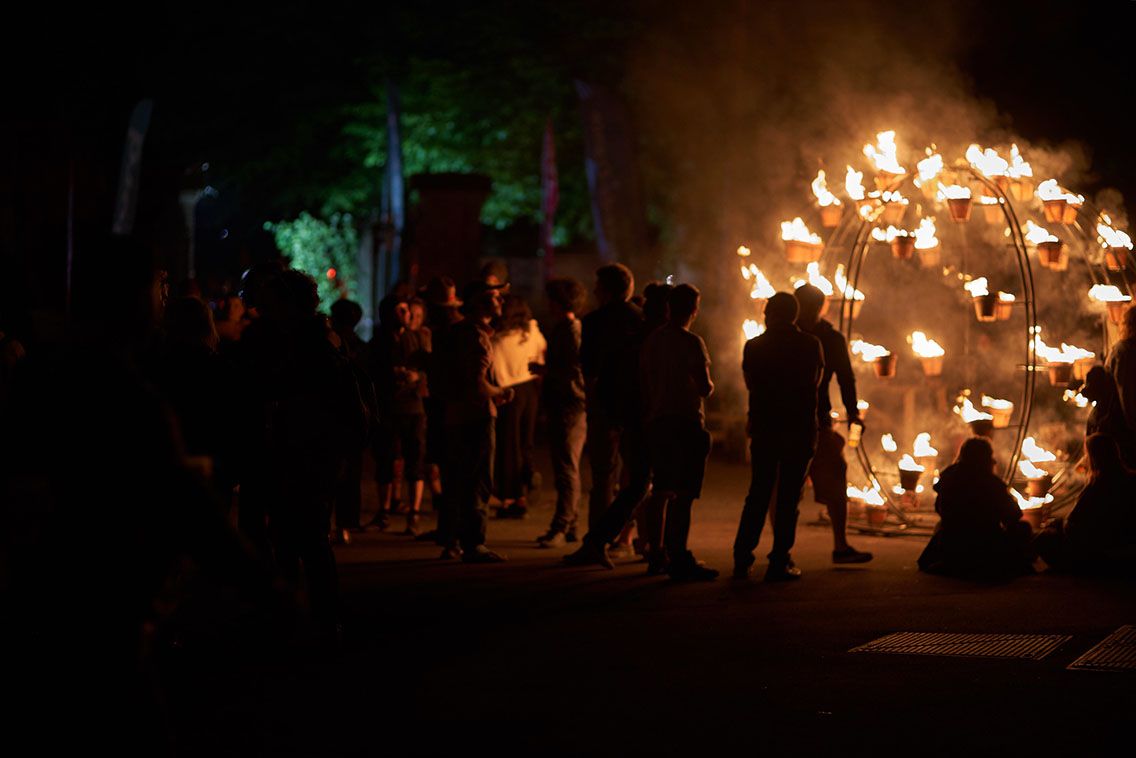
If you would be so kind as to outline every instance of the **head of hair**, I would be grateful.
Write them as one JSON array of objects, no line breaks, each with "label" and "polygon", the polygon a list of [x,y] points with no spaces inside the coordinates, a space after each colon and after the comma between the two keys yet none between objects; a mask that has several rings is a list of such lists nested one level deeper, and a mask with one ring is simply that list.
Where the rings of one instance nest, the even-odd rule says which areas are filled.
[{"label": "head of hair", "polygon": [[987,438],[974,436],[964,441],[960,448],[957,459],[957,463],[963,466],[977,468],[987,471],[992,468],[994,461],[992,445]]},{"label": "head of hair", "polygon": [[500,318],[500,331],[522,330],[527,331],[532,319],[532,313],[528,304],[521,296],[514,294],[507,294],[504,298],[502,305],[502,314]]},{"label": "head of hair", "polygon": [[501,285],[491,285],[481,278],[469,283],[463,288],[461,298],[463,302],[462,311],[468,315],[477,316],[492,315],[491,292],[503,290]]},{"label": "head of hair", "polygon": [[298,318],[303,318],[314,315],[319,305],[319,297],[316,281],[309,275],[301,271],[293,269],[283,271],[282,278],[288,294],[291,313]]},{"label": "head of hair", "polygon": [[1090,400],[1098,402],[1107,402],[1116,398],[1117,394],[1117,388],[1111,374],[1102,366],[1094,365],[1087,373],[1080,391],[1082,395]]},{"label": "head of hair", "polygon": [[1104,473],[1111,473],[1124,470],[1125,466],[1122,461],[1118,447],[1114,439],[1106,434],[1096,433],[1087,437],[1085,441],[1085,447],[1088,458],[1091,475],[1094,479]]},{"label": "head of hair", "polygon": [[697,310],[700,296],[699,290],[692,285],[684,283],[674,286],[667,299],[670,322],[682,324],[688,321]]},{"label": "head of hair", "polygon": [[338,330],[353,331],[363,317],[363,310],[361,304],[348,299],[339,299],[331,305],[330,310],[331,321],[334,328]]},{"label": "head of hair", "polygon": [[660,282],[652,282],[647,284],[643,291],[644,300],[643,309],[645,319],[649,324],[658,325],[666,322],[669,316],[668,301],[675,286]]},{"label": "head of hair", "polygon": [[798,301],[793,295],[786,292],[777,292],[766,302],[764,313],[765,321],[767,326],[788,325],[793,324],[797,319],[799,311]]},{"label": "head of hair", "polygon": [[595,273],[598,288],[614,301],[625,301],[629,299],[634,289],[634,278],[630,269],[623,264],[615,263],[602,266]]},{"label": "head of hair", "polygon": [[485,263],[481,268],[479,272],[479,278],[489,284],[506,284],[509,280],[509,270],[507,264],[503,261],[496,258]]},{"label": "head of hair", "polygon": [[794,295],[799,305],[798,322],[808,324],[817,323],[826,301],[824,292],[812,284],[806,283],[795,290]]},{"label": "head of hair", "polygon": [[391,329],[395,329],[400,326],[400,321],[397,315],[397,309],[400,304],[405,304],[407,300],[402,291],[397,289],[392,291],[380,301],[378,308],[379,321],[382,328]]},{"label": "head of hair", "polygon": [[545,285],[546,294],[549,300],[566,312],[578,313],[585,307],[587,299],[587,293],[585,288],[577,279],[564,277],[551,279]]},{"label": "head of hair", "polygon": [[174,343],[213,347],[217,345],[218,337],[211,311],[207,304],[199,298],[194,296],[173,297],[167,304],[164,314],[164,324],[168,339]]}]

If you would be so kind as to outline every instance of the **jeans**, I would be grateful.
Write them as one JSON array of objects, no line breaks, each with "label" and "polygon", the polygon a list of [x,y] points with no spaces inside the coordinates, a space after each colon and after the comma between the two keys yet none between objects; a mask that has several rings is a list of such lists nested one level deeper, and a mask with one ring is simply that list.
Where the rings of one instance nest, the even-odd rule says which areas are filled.
[{"label": "jeans", "polygon": [[751,441],[751,485],[746,498],[733,549],[735,564],[747,566],[753,564],[753,552],[758,545],[775,486],[777,491],[773,527],[774,537],[772,549],[768,556],[771,565],[784,566],[789,560],[791,550],[794,544],[799,505],[809,465],[814,452],[812,446],[805,444],[786,444],[784,440],[754,437]]},{"label": "jeans", "polygon": [[[650,482],[650,466],[644,431],[641,427],[613,424],[604,414],[590,414],[587,420],[587,436],[593,480],[593,484],[589,505],[589,541],[605,544],[618,536],[646,495]],[[613,492],[621,463],[625,484],[613,499]]]},{"label": "jeans", "polygon": [[463,550],[468,552],[485,543],[487,518],[487,502],[493,487],[492,477],[495,441],[495,418],[488,417],[483,420],[448,426],[446,431],[447,459],[443,471],[445,496],[444,505],[448,512],[448,518],[439,520],[439,529],[446,529],[439,537],[439,543],[448,546],[460,543]]},{"label": "jeans", "polygon": [[549,444],[557,494],[556,508],[550,531],[567,531],[575,528],[578,515],[578,503],[581,491],[580,472],[581,457],[587,430],[585,414],[582,409],[570,410],[558,410],[549,408],[548,413]]}]

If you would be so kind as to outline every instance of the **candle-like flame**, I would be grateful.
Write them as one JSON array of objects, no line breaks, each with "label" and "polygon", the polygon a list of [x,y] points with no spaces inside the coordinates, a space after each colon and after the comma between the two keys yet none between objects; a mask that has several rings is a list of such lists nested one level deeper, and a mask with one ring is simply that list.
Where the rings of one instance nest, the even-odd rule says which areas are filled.
[{"label": "candle-like flame", "polygon": [[870,408],[870,404],[865,400],[857,400],[857,408],[862,414]]},{"label": "candle-like flame", "polygon": [[939,241],[936,237],[936,226],[933,217],[924,217],[920,222],[919,226],[914,231],[916,239],[915,246],[916,250],[933,249],[939,245]]},{"label": "candle-like flame", "polygon": [[937,199],[941,200],[960,199],[967,199],[971,198],[971,191],[969,187],[957,185],[942,185],[941,183],[937,195]]},{"label": "candle-like flame", "polygon": [[988,407],[1000,410],[1011,410],[1013,407],[1013,403],[1009,400],[994,398],[984,394],[981,399],[981,403],[983,407]]},{"label": "candle-like flame", "polygon": [[853,340],[850,346],[850,350],[853,355],[860,355],[862,360],[869,363],[883,357],[891,354],[889,350],[881,346],[872,344],[861,340]]},{"label": "candle-like flame", "polygon": [[1035,438],[1031,436],[1025,438],[1022,444],[1021,449],[1022,456],[1025,460],[1035,464],[1044,462],[1055,461],[1056,455],[1037,444]]},{"label": "candle-like flame", "polygon": [[752,281],[753,285],[750,294],[751,299],[767,299],[772,297],[777,292],[764,274],[756,265],[751,263],[747,265],[743,265],[741,269],[743,278],[747,281]]},{"label": "candle-like flame", "polygon": [[1027,230],[1025,235],[1026,241],[1036,245],[1045,242],[1060,242],[1059,238],[1051,233],[1046,229],[1036,224],[1031,220],[1027,220],[1026,225]]},{"label": "candle-like flame", "polygon": [[898,469],[906,471],[923,472],[925,471],[925,467],[917,463],[910,454],[904,453],[898,464]]},{"label": "candle-like flame", "polygon": [[1030,164],[1023,159],[1016,144],[1012,144],[1011,151],[1011,164],[1007,173],[1012,178],[1019,179],[1033,176],[1032,168]]},{"label": "candle-like flame", "polygon": [[1050,179],[1042,182],[1038,185],[1036,192],[1037,197],[1042,200],[1057,200],[1064,199],[1066,196],[1063,190],[1059,187],[1056,179]]},{"label": "candle-like flame", "polygon": [[888,203],[904,205],[909,205],[909,200],[902,195],[898,190],[894,191],[884,191],[881,193],[872,193],[873,197],[878,194],[883,203]]},{"label": "candle-like flame", "polygon": [[969,397],[964,396],[960,398],[960,403],[954,406],[953,411],[960,416],[965,423],[971,423],[981,420],[993,420],[993,415],[978,410],[973,404]]},{"label": "candle-like flame", "polygon": [[998,296],[1000,302],[1016,302],[1016,296],[1010,293],[999,291]]},{"label": "candle-like flame", "polygon": [[1002,199],[996,197],[985,195],[983,195],[978,198],[978,203],[983,206],[996,206],[1002,204]]},{"label": "candle-like flame", "polygon": [[1029,479],[1040,479],[1049,476],[1049,472],[1038,467],[1028,460],[1021,460],[1018,465],[1020,472]]},{"label": "candle-like flame", "polygon": [[835,284],[836,292],[842,293],[845,300],[856,300],[861,301],[865,300],[865,294],[852,286],[846,279],[843,264],[838,264],[834,274],[833,280]]},{"label": "candle-like flame", "polygon": [[865,199],[865,190],[862,183],[863,177],[863,173],[855,170],[848,164],[846,174],[845,185],[845,189],[850,199],[857,201],[861,201]]},{"label": "candle-like flame", "polygon": [[752,339],[764,333],[766,328],[764,324],[759,324],[756,320],[750,319],[746,319],[743,324],[743,334],[747,340]]},{"label": "candle-like flame", "polygon": [[878,227],[874,228],[871,233],[872,237],[878,241],[883,242],[890,243],[897,238],[910,236],[910,233],[906,230],[889,225],[886,231]]},{"label": "candle-like flame", "polygon": [[1113,285],[1098,284],[1091,287],[1088,294],[1091,299],[1097,301],[1106,303],[1111,302],[1127,302],[1132,300],[1132,296],[1123,294],[1117,286]]},{"label": "candle-like flame", "polygon": [[1105,247],[1133,249],[1133,243],[1129,235],[1123,231],[1117,230],[1108,225],[1102,223],[1098,223],[1097,230],[1100,235],[1102,247]]},{"label": "candle-like flame", "polygon": [[740,245],[737,249],[737,254],[742,257],[749,257],[751,254],[751,250],[744,245]]},{"label": "candle-like flame", "polygon": [[893,453],[898,451],[898,446],[891,433],[882,435],[881,440],[881,445],[885,451]]},{"label": "candle-like flame", "polygon": [[988,295],[988,283],[986,277],[981,277],[965,283],[963,288],[973,297],[979,297]]},{"label": "candle-like flame", "polygon": [[[895,494],[900,496],[904,495],[908,491],[898,484],[893,486],[892,490]],[[926,490],[922,484],[918,484],[913,492],[922,493]]]},{"label": "candle-like flame", "polygon": [[930,358],[945,356],[945,351],[934,339],[929,339],[925,333],[921,331],[914,331],[907,339],[914,353],[921,358]]},{"label": "candle-like flame", "polygon": [[932,148],[927,148],[926,153],[928,157],[922,160],[917,163],[917,169],[918,173],[914,181],[917,186],[921,187],[925,184],[935,179],[944,168],[944,162],[941,155],[932,152]]},{"label": "candle-like flame", "polygon": [[885,505],[885,501],[880,491],[877,486],[873,488],[859,488],[849,485],[846,490],[846,494],[850,498],[860,499],[870,505],[881,506]]},{"label": "candle-like flame", "polygon": [[1038,357],[1049,363],[1073,363],[1080,360],[1088,360],[1095,356],[1094,352],[1066,343],[1062,343],[1060,348],[1055,348],[1047,345],[1041,337],[1041,326],[1036,328],[1032,343],[1033,350]]},{"label": "candle-like flame", "polygon": [[[1090,406],[1090,401],[1079,392],[1070,389],[1066,389],[1063,394],[1063,401],[1067,403],[1071,403],[1080,408],[1084,408]],[[1091,404],[1095,406],[1095,402]]]},{"label": "candle-like flame", "polygon": [[826,181],[826,173],[823,169],[818,171],[817,177],[812,182],[811,187],[820,207],[837,206],[841,206],[841,201],[832,193],[828,189]]},{"label": "candle-like flame", "polygon": [[1011,489],[1010,491],[1014,496],[1017,503],[1021,510],[1033,510],[1041,507],[1046,504],[1053,502],[1054,498],[1053,494],[1048,494],[1044,497],[1026,497],[1020,494],[1017,490]]},{"label": "candle-like flame", "polygon": [[913,452],[914,456],[919,458],[934,457],[938,455],[938,450],[931,446],[931,433],[923,432],[917,435],[914,441],[913,448]]},{"label": "candle-like flame", "polygon": [[877,171],[881,171],[899,175],[906,174],[906,169],[900,166],[897,159],[897,147],[895,141],[895,130],[881,132],[876,134],[877,145],[865,144],[863,150],[864,154],[872,161]]},{"label": "candle-like flame", "polygon": [[833,284],[824,276],[820,273],[818,261],[807,264],[806,271],[808,275],[807,281],[798,277],[794,278],[793,283],[795,288],[799,288],[807,283],[811,284],[819,289],[827,296],[832,296],[834,292]]},{"label": "candle-like flame", "polygon": [[819,235],[810,231],[801,217],[795,217],[792,221],[786,222],[781,222],[782,235],[782,240],[787,241],[795,241],[809,244],[818,245],[822,244],[822,240]]},{"label": "candle-like flame", "polygon": [[1009,168],[1009,162],[1002,158],[993,147],[983,150],[978,144],[971,144],[965,154],[968,161],[975,168],[986,177],[991,178],[999,176],[1006,176]]}]

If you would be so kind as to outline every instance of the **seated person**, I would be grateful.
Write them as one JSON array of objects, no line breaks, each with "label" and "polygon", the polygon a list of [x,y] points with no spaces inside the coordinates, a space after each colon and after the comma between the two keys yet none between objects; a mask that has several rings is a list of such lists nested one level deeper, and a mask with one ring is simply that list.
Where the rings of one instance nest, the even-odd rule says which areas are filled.
[{"label": "seated person", "polygon": [[1085,446],[1090,468],[1090,479],[1072,511],[1064,521],[1054,520],[1034,541],[1039,554],[1052,569],[1079,572],[1089,572],[1128,567],[1136,556],[1136,503],[1133,496],[1136,491],[1136,474],[1123,465],[1115,439],[1103,434],[1093,434],[1087,438]]},{"label": "seated person", "polygon": [[944,470],[934,488],[938,494],[935,507],[941,518],[930,541],[918,560],[919,568],[924,572],[976,578],[999,578],[1032,572],[1031,533],[1029,525],[1021,520],[1021,513],[1003,481],[994,474],[995,461],[989,439],[973,437],[964,442],[954,463]]}]

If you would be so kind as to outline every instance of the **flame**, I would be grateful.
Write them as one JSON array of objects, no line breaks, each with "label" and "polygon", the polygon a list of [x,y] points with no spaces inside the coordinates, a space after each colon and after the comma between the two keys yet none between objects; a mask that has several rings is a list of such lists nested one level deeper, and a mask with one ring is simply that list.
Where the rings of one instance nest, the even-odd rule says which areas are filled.
[{"label": "flame", "polygon": [[906,173],[906,169],[900,166],[897,160],[897,147],[895,141],[895,130],[876,133],[877,145],[866,144],[863,149],[864,155],[871,159],[877,171],[887,172],[899,175]]},{"label": "flame", "polygon": [[857,400],[857,408],[861,413],[865,412],[870,409],[870,404],[865,400]]},{"label": "flame", "polygon": [[851,353],[855,355],[860,355],[862,360],[869,363],[883,357],[891,354],[889,350],[881,346],[872,344],[861,340],[854,340],[850,346]]},{"label": "flame", "polygon": [[765,324],[759,324],[756,320],[750,319],[746,319],[744,322],[742,327],[744,335],[747,340],[752,339],[764,333],[766,329]]},{"label": "flame", "polygon": [[894,453],[898,451],[898,446],[892,434],[884,434],[881,438],[881,445],[885,451]]},{"label": "flame", "polygon": [[1066,195],[1058,186],[1056,179],[1050,179],[1040,183],[1036,190],[1037,197],[1043,201],[1048,200],[1056,200],[1065,199]]},{"label": "flame", "polygon": [[910,236],[910,233],[906,230],[889,225],[886,231],[878,227],[874,228],[871,233],[873,238],[879,241],[889,243],[893,242],[897,238]]},{"label": "flame", "polygon": [[917,463],[910,454],[904,453],[898,464],[898,469],[905,471],[925,472],[925,467]]},{"label": "flame", "polygon": [[1008,170],[1008,176],[1015,179],[1019,179],[1027,177],[1032,177],[1033,173],[1031,165],[1023,159],[1016,144],[1012,144],[1011,151],[1011,164]]},{"label": "flame", "polygon": [[945,351],[934,339],[929,339],[925,333],[921,331],[914,331],[907,339],[916,355],[922,358],[927,358],[940,357],[945,355]]},{"label": "flame", "polygon": [[1004,159],[992,148],[982,149],[978,144],[971,144],[965,154],[969,163],[981,173],[988,178],[1000,176],[1006,176],[1009,168],[1009,162]]},{"label": "flame", "polygon": [[932,249],[938,246],[939,242],[935,235],[936,231],[935,220],[931,217],[924,217],[920,222],[920,226],[913,231],[916,238],[915,247],[917,250]]},{"label": "flame", "polygon": [[1038,463],[1052,461],[1056,461],[1056,455],[1038,445],[1034,437],[1030,436],[1025,438],[1022,444],[1021,452],[1024,459],[1032,463]]},{"label": "flame", "polygon": [[1017,490],[1011,489],[1010,491],[1016,499],[1017,503],[1021,510],[1031,510],[1039,508],[1044,505],[1052,502],[1054,498],[1053,494],[1048,494],[1044,497],[1031,497],[1027,498],[1019,493]]},{"label": "flame", "polygon": [[[1064,402],[1073,404],[1079,408],[1084,408],[1090,406],[1090,401],[1079,392],[1068,389],[1064,391],[1063,398]],[[1091,404],[1095,406],[1095,402]]]},{"label": "flame", "polygon": [[877,485],[870,489],[866,487],[862,489],[849,485],[846,490],[846,494],[850,498],[862,499],[865,503],[870,505],[881,506],[885,505],[885,501]]},{"label": "flame", "polygon": [[1000,291],[998,292],[999,302],[1016,302],[1016,296],[1010,293]]},{"label": "flame", "polygon": [[836,287],[836,291],[842,293],[845,300],[856,300],[861,301],[865,300],[865,295],[849,283],[845,277],[843,264],[838,264],[833,278]]},{"label": "flame", "polygon": [[961,417],[964,422],[969,424],[981,420],[993,420],[993,415],[980,411],[974,406],[969,397],[960,397],[961,401],[959,405],[954,406],[953,411]]},{"label": "flame", "polygon": [[1027,241],[1035,245],[1045,242],[1060,242],[1059,238],[1051,233],[1046,229],[1036,224],[1031,220],[1027,220],[1026,224],[1027,230],[1025,237]]},{"label": "flame", "polygon": [[1032,345],[1035,355],[1049,363],[1073,363],[1080,360],[1087,360],[1096,356],[1094,352],[1062,342],[1060,349],[1047,345],[1041,337],[1041,327],[1037,326]]},{"label": "flame", "polygon": [[819,263],[813,261],[807,265],[806,270],[808,274],[808,280],[797,278],[794,279],[794,287],[798,288],[807,283],[811,284],[819,289],[827,296],[832,296],[834,292],[832,283],[819,272]]},{"label": "flame", "polygon": [[1007,400],[994,398],[984,394],[982,397],[981,402],[982,406],[1002,410],[1013,410],[1013,403]]},{"label": "flame", "polygon": [[988,283],[986,277],[981,277],[965,283],[963,288],[975,298],[988,295]]},{"label": "flame", "polygon": [[812,182],[811,187],[820,207],[837,206],[841,206],[841,201],[833,194],[828,190],[826,180],[826,172],[820,169],[817,176]]},{"label": "flame", "polygon": [[743,265],[741,269],[743,278],[747,281],[753,280],[753,285],[750,294],[751,299],[767,299],[771,297],[777,292],[763,273],[756,265],[751,263],[747,265]]},{"label": "flame", "polygon": [[1002,199],[986,195],[983,195],[978,198],[978,204],[985,206],[994,206],[1002,204],[1003,200]]},{"label": "flame", "polygon": [[928,157],[918,162],[917,165],[918,174],[914,181],[915,185],[921,187],[925,184],[935,179],[944,168],[944,162],[941,155],[932,152],[932,148],[927,148],[926,153]]},{"label": "flame", "polygon": [[1049,472],[1036,466],[1031,462],[1027,460],[1021,460],[1018,465],[1021,473],[1029,479],[1040,479],[1049,476]]},{"label": "flame", "polygon": [[751,250],[747,247],[741,244],[737,249],[737,254],[742,257],[749,257],[751,254]]},{"label": "flame", "polygon": [[781,222],[782,238],[785,241],[795,241],[809,244],[818,245],[822,244],[822,240],[817,234],[810,231],[801,217],[796,217],[790,222]]},{"label": "flame", "polygon": [[855,170],[848,164],[846,174],[845,185],[845,189],[850,199],[857,201],[861,201],[865,199],[865,190],[862,183],[863,173]]},{"label": "flame", "polygon": [[1133,243],[1129,235],[1122,231],[1114,229],[1112,227],[1102,223],[1098,223],[1097,230],[1102,239],[1102,246],[1115,248],[1120,247],[1126,248],[1130,250],[1133,249]]},{"label": "flame", "polygon": [[[897,495],[903,495],[907,492],[901,485],[897,484],[891,490]],[[924,485],[920,484],[915,487],[914,493],[921,493],[925,491]]]},{"label": "flame", "polygon": [[909,200],[906,198],[898,191],[884,191],[881,193],[872,193],[872,196],[879,196],[881,202],[904,205],[909,205]]},{"label": "flame", "polygon": [[942,185],[941,183],[937,195],[937,200],[962,199],[971,199],[971,188],[958,185]]},{"label": "flame", "polygon": [[916,457],[924,458],[929,457],[934,457],[938,455],[938,450],[930,445],[931,437],[930,433],[922,432],[916,436],[913,446],[913,452]]},{"label": "flame", "polygon": [[1091,287],[1088,294],[1090,299],[1101,302],[1127,302],[1132,300],[1132,296],[1123,294],[1117,286],[1111,285],[1098,284]]}]

